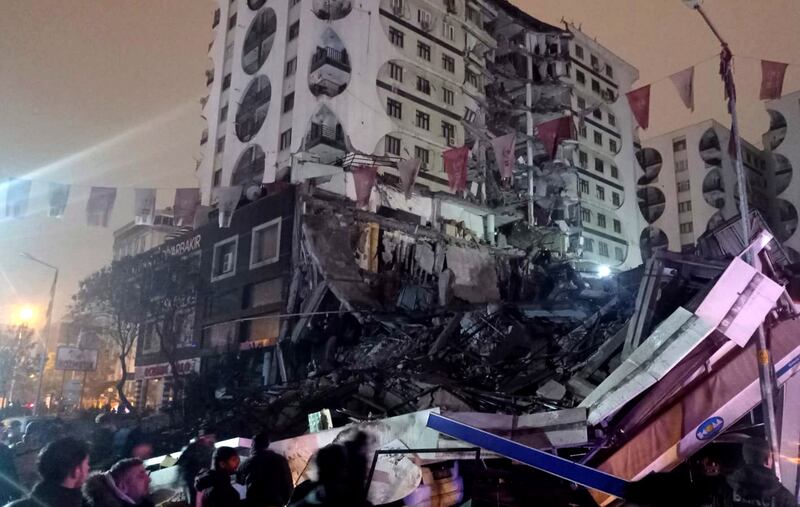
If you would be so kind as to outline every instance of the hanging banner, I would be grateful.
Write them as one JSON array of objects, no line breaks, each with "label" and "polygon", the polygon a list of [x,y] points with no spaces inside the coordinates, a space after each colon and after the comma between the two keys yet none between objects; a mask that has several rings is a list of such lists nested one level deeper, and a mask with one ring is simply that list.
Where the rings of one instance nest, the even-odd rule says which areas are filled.
[{"label": "hanging banner", "polygon": [[572,117],[568,116],[564,116],[545,122],[541,123],[536,126],[536,131],[537,135],[544,145],[547,154],[552,160],[556,156],[558,147],[561,141],[565,139],[573,139]]},{"label": "hanging banner", "polygon": [[231,187],[218,187],[216,190],[216,197],[218,202],[219,220],[219,228],[229,228],[237,206],[242,194],[242,186],[233,186]]},{"label": "hanging banner", "polygon": [[89,199],[87,203],[87,225],[94,226],[107,227],[114,205],[116,197],[117,188],[105,187],[91,187]]},{"label": "hanging banner", "polygon": [[70,186],[65,184],[49,182],[48,199],[48,216],[52,218],[62,218],[65,213],[70,191]]},{"label": "hanging banner", "polygon": [[464,191],[466,188],[467,178],[467,159],[470,151],[468,146],[463,146],[459,148],[454,148],[443,152],[444,165],[448,178],[450,189],[454,191]]},{"label": "hanging banner", "polygon": [[135,191],[134,216],[136,225],[154,225],[156,202],[156,189],[148,188],[137,188]]},{"label": "hanging banner", "polygon": [[75,347],[65,346],[61,346],[57,347],[55,370],[78,371],[95,371],[97,367],[98,357],[98,349],[83,349]]},{"label": "hanging banner", "polygon": [[729,114],[733,112],[733,104],[736,99],[736,90],[733,75],[733,56],[728,46],[727,45],[723,45],[720,55],[720,60],[719,73],[724,85],[725,98],[728,102],[728,110]]},{"label": "hanging banner", "polygon": [[193,219],[193,229],[197,229],[206,225],[209,223],[209,215],[213,208],[210,206],[199,205],[196,210]]},{"label": "hanging banner", "polygon": [[762,79],[759,98],[763,100],[779,99],[781,97],[785,73],[788,64],[779,62],[761,60],[762,74]]},{"label": "hanging banner", "polygon": [[642,129],[647,129],[649,126],[650,89],[650,84],[627,93],[626,95],[632,112],[637,122]]},{"label": "hanging banner", "polygon": [[193,225],[196,211],[200,204],[200,192],[199,188],[178,188],[176,190],[173,208],[174,212],[174,226],[185,227]]},{"label": "hanging banner", "polygon": [[690,67],[682,71],[672,74],[670,78],[677,90],[679,96],[685,105],[690,111],[694,111],[693,83],[694,71],[694,67]]},{"label": "hanging banner", "polygon": [[351,169],[354,179],[356,197],[357,205],[363,208],[368,206],[372,190],[375,184],[377,175],[377,168],[369,166],[356,166]]},{"label": "hanging banner", "polygon": [[407,200],[411,197],[412,189],[421,165],[421,161],[415,158],[414,159],[402,160],[396,164],[401,182],[401,187]]},{"label": "hanging banner", "polygon": [[512,133],[497,137],[490,141],[493,149],[499,171],[502,178],[509,179],[513,177],[513,171],[515,164],[514,152],[516,133]]},{"label": "hanging banner", "polygon": [[6,216],[10,218],[19,218],[23,217],[27,214],[28,204],[31,186],[31,181],[14,178],[9,178],[6,189]]}]

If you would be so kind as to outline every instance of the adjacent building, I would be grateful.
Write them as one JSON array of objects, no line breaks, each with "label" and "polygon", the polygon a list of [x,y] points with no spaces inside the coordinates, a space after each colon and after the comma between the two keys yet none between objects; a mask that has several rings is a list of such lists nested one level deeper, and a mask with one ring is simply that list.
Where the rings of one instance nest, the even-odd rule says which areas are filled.
[{"label": "adjacent building", "polygon": [[143,224],[132,221],[114,231],[113,260],[119,260],[125,257],[136,255],[159,246],[169,239],[179,234],[182,229],[174,225],[174,216],[171,209],[157,210],[154,217],[153,224]]}]

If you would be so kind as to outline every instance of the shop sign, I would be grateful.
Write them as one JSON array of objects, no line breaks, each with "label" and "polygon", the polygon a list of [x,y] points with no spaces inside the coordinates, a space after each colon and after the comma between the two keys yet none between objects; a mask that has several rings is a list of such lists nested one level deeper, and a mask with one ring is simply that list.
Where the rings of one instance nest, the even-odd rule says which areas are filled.
[{"label": "shop sign", "polygon": [[[159,363],[154,365],[142,366],[136,366],[135,380],[140,380],[166,377],[173,375],[169,363]],[[193,372],[198,373],[200,369],[201,358],[191,358],[193,359],[182,360],[177,362],[178,375],[185,375]]]},{"label": "shop sign", "polygon": [[62,346],[57,348],[56,359],[56,370],[80,371],[93,371],[97,369],[98,353],[98,349],[83,349],[75,347]]}]

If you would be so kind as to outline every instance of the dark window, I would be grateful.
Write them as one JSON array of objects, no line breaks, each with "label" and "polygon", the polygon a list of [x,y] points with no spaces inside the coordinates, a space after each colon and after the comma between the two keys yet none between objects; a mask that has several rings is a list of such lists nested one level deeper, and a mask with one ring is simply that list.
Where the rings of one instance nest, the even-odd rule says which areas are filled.
[{"label": "dark window", "polygon": [[681,201],[683,202],[679,202],[679,212],[688,212],[692,210],[691,201]]},{"label": "dark window", "polygon": [[581,71],[580,70],[576,70],[576,81],[581,84],[585,84],[586,80],[585,74]]},{"label": "dark window", "polygon": [[395,118],[400,119],[402,118],[402,106],[401,102],[388,98],[387,101],[387,111],[388,115]]},{"label": "dark window", "polygon": [[687,150],[686,149],[686,142],[685,138],[681,138],[683,139],[678,139],[673,141],[673,152],[678,152]]},{"label": "dark window", "polygon": [[417,146],[415,146],[414,155],[422,164],[422,168],[428,169],[426,168],[430,162],[430,150]]},{"label": "dark window", "polygon": [[575,47],[575,54],[578,59],[583,59],[584,57],[584,50],[582,46],[576,44]]},{"label": "dark window", "polygon": [[598,213],[597,218],[597,223],[599,227],[606,228],[607,224],[606,223],[606,216],[603,214]]},{"label": "dark window", "polygon": [[621,195],[616,192],[612,192],[612,201],[613,205],[618,206],[621,204],[621,200],[620,196]]},{"label": "dark window", "polygon": [[618,170],[617,166],[611,164],[610,173],[613,178],[618,178],[619,176]]},{"label": "dark window", "polygon": [[416,126],[423,129],[428,130],[430,129],[430,115],[418,110],[416,113]]},{"label": "dark window", "polygon": [[390,61],[389,65],[390,67],[390,77],[395,80],[401,82],[403,81],[403,67]]},{"label": "dark window", "polygon": [[596,92],[597,93],[601,93],[601,89],[600,84],[598,81],[593,79],[592,82],[592,91]]},{"label": "dark window", "polygon": [[585,109],[586,107],[586,102],[584,98],[579,97],[577,100],[577,104],[579,111]]},{"label": "dark window", "polygon": [[602,134],[599,132],[595,131],[594,134],[594,143],[598,145],[598,146],[602,146],[603,145],[603,141]]},{"label": "dark window", "polygon": [[424,43],[418,41],[417,48],[417,53],[418,57],[424,60],[429,61],[431,60],[431,50],[430,46]]},{"label": "dark window", "polygon": [[621,233],[621,223],[619,220],[615,219],[613,221],[613,229],[615,233]]},{"label": "dark window", "polygon": [[219,8],[214,11],[214,16],[212,26],[212,28],[215,28],[219,23],[221,19],[221,12]]},{"label": "dark window", "polygon": [[594,118],[602,120],[602,112],[599,108],[595,108],[592,112],[592,114]]},{"label": "dark window", "polygon": [[585,124],[579,124],[578,132],[580,137],[585,138],[587,137],[587,128]]},{"label": "dark window", "polygon": [[301,0],[291,0],[290,7],[293,7],[299,4]]},{"label": "dark window", "polygon": [[386,135],[385,138],[385,150],[386,154],[398,155],[399,157],[401,150],[401,140],[398,138]]},{"label": "dark window", "polygon": [[296,22],[292,24],[289,28],[288,35],[288,40],[290,41],[296,39],[299,35],[300,23],[301,22],[297,21]]},{"label": "dark window", "polygon": [[225,146],[225,136],[222,137],[217,139],[216,144],[216,153],[220,153],[224,152]]},{"label": "dark window", "polygon": [[294,92],[293,92],[283,98],[283,111],[284,113],[288,112],[292,110],[294,105],[294,96],[295,96]]},{"label": "dark window", "polygon": [[609,125],[614,126],[616,126],[616,120],[615,115],[614,115],[610,113],[608,115],[608,121]]},{"label": "dark window", "polygon": [[404,45],[404,33],[401,31],[390,26],[389,30],[390,40],[392,44],[403,49]]},{"label": "dark window", "polygon": [[594,239],[590,238],[584,238],[584,251],[589,252],[593,252]]},{"label": "dark window", "polygon": [[295,74],[297,66],[297,59],[296,57],[286,62],[285,76],[287,77]]},{"label": "dark window", "polygon": [[428,95],[430,95],[431,91],[430,82],[426,79],[418,76],[417,81],[417,90]]},{"label": "dark window", "polygon": [[236,262],[237,250],[238,242],[236,236],[219,244],[215,245],[213,253],[212,279],[232,275],[236,269]]},{"label": "dark window", "polygon": [[586,208],[581,208],[581,217],[582,223],[591,223],[591,210],[590,210]]},{"label": "dark window", "polygon": [[596,195],[597,199],[602,200],[606,199],[605,198],[605,188],[599,185],[596,185]]},{"label": "dark window", "polygon": [[280,257],[281,218],[277,218],[254,228],[251,235],[252,239],[250,257],[250,269],[273,263],[278,261]]},{"label": "dark window", "polygon": [[479,82],[478,75],[475,73],[469,70],[465,70],[465,76],[466,82],[476,88],[479,88]]},{"label": "dark window", "polygon": [[693,232],[693,223],[691,222],[687,222],[685,223],[681,223],[679,227],[680,227],[680,232],[683,233],[689,233]]},{"label": "dark window", "polygon": [[611,152],[616,154],[618,150],[618,148],[617,141],[613,139],[609,139],[609,149]]},{"label": "dark window", "polygon": [[227,118],[228,112],[228,105],[226,105],[221,108],[219,116],[219,120],[220,122],[224,122]]},{"label": "dark window", "polygon": [[223,91],[228,89],[230,87],[232,78],[231,74],[227,74],[223,79],[222,88]]},{"label": "dark window", "polygon": [[678,192],[682,192],[689,191],[690,189],[690,184],[689,180],[685,180],[687,181],[682,181],[677,183],[677,190]]},{"label": "dark window", "polygon": [[454,105],[454,93],[453,91],[446,88],[443,88],[443,99],[446,105]]},{"label": "dark window", "polygon": [[222,169],[216,169],[218,170],[214,171],[213,178],[213,183],[212,183],[214,187],[218,187],[221,185],[222,179]]},{"label": "dark window", "polygon": [[600,255],[605,257],[609,257],[609,253],[608,246],[607,244],[603,242],[599,242],[599,253]]},{"label": "dark window", "polygon": [[481,15],[479,11],[472,7],[468,5],[466,8],[466,15],[467,19],[476,25],[482,27]]},{"label": "dark window", "polygon": [[291,145],[292,139],[292,129],[290,128],[280,134],[280,138],[279,147],[280,150],[289,149]]},{"label": "dark window", "polygon": [[455,62],[454,58],[448,55],[444,54],[442,56],[442,63],[443,69],[449,72],[453,73],[455,70]]},{"label": "dark window", "polygon": [[454,143],[455,135],[455,126],[452,124],[442,120],[442,135],[449,146]]},{"label": "dark window", "polygon": [[237,15],[235,12],[229,19],[228,28],[229,30],[234,28],[236,26],[237,20]]},{"label": "dark window", "polygon": [[603,159],[595,158],[595,166],[595,170],[601,173],[605,172],[604,171],[604,163]]},{"label": "dark window", "polygon": [[581,194],[587,194],[590,192],[590,188],[589,183],[587,180],[581,179],[579,181],[579,189]]},{"label": "dark window", "polygon": [[605,71],[606,75],[610,78],[613,78],[613,68],[608,64],[606,64],[605,67]]},{"label": "dark window", "polygon": [[579,158],[579,165],[584,168],[587,168],[588,164],[588,156],[586,152],[580,151],[578,152]]},{"label": "dark window", "polygon": [[250,284],[245,287],[242,305],[243,309],[255,308],[280,303],[282,299],[283,282],[281,278],[276,279],[259,283]]},{"label": "dark window", "polygon": [[590,62],[593,69],[598,69],[599,67],[599,60],[597,56],[592,54],[590,57]]}]

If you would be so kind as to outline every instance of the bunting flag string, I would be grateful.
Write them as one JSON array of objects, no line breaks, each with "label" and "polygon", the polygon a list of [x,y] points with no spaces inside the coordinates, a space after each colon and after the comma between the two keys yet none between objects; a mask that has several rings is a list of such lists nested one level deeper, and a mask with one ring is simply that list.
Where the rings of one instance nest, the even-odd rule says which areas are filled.
[{"label": "bunting flag string", "polygon": [[781,98],[785,74],[788,64],[784,63],[763,60],[761,61],[762,73],[762,80],[759,98],[762,100],[771,100]]},{"label": "bunting flag string", "polygon": [[421,161],[415,157],[411,159],[405,159],[398,162],[397,167],[401,183],[401,187],[406,199],[411,198],[412,189],[421,166]]},{"label": "bunting flag string", "polygon": [[670,79],[676,87],[678,94],[687,109],[693,112],[694,110],[694,65],[682,71],[675,73],[670,76]]},{"label": "bunting flag string", "polygon": [[453,148],[442,153],[446,173],[447,173],[450,189],[454,191],[462,191],[466,190],[467,176],[467,162],[470,149],[467,145],[457,148]]},{"label": "bunting flag string", "polygon": [[649,125],[650,89],[652,85],[646,85],[635,90],[631,91],[626,94],[632,113],[638,124],[643,129],[647,129]]},{"label": "bunting flag string", "polygon": [[535,126],[537,135],[544,145],[548,156],[553,160],[556,156],[558,147],[561,141],[565,139],[574,139],[572,116],[563,116],[558,118],[541,123]]},{"label": "bunting flag string", "polygon": [[375,186],[377,175],[377,167],[371,166],[357,166],[350,169],[353,175],[354,181],[357,205],[362,208],[368,207],[373,187]]},{"label": "bunting flag string", "polygon": [[516,133],[512,133],[496,137],[490,141],[499,171],[503,179],[511,179],[513,176],[513,170],[515,163],[514,149],[515,147]]}]

